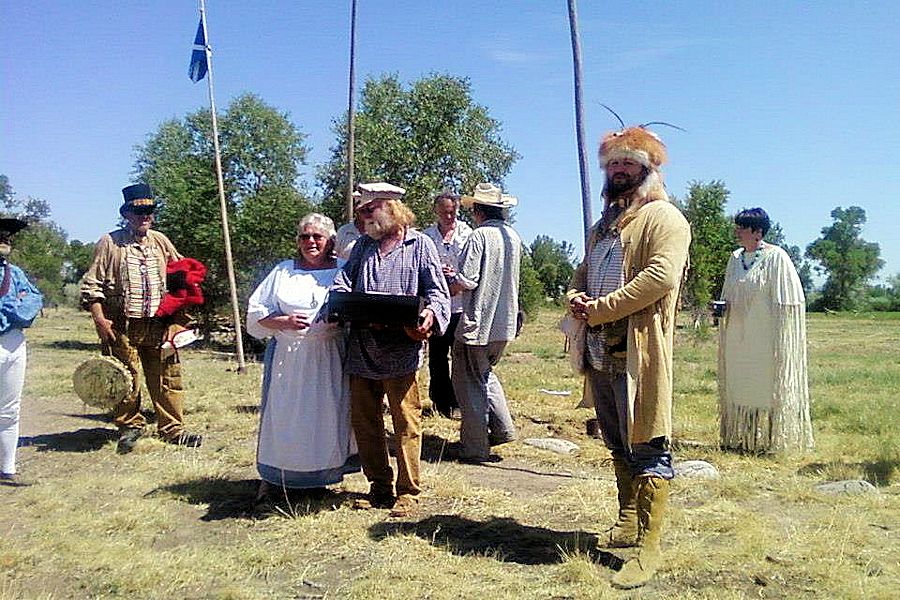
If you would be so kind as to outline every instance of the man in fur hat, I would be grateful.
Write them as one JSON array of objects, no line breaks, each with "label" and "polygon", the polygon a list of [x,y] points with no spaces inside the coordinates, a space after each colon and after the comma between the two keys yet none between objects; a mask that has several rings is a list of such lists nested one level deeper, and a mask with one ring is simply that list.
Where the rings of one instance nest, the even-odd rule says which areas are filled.
[{"label": "man in fur hat", "polygon": [[183,258],[165,235],[152,229],[157,203],[148,184],[135,184],[123,189],[124,202],[119,211],[126,222],[125,227],[103,235],[96,244],[92,262],[81,283],[81,304],[91,315],[101,342],[103,355],[112,355],[126,365],[132,375],[132,392],[113,411],[114,421],[120,433],[116,451],[122,454],[131,452],[144,432],[146,421],[140,410],[141,400],[141,385],[137,376],[139,365],[142,369],[157,417],[157,431],[160,438],[169,443],[191,447],[201,446],[201,435],[185,431],[183,420],[183,392],[181,368],[177,352],[163,358],[161,347],[169,323],[157,315],[166,293],[167,264]]},{"label": "man in fur hat", "polygon": [[618,489],[619,515],[606,541],[608,547],[638,547],[638,551],[611,580],[614,586],[626,589],[642,586],[654,575],[660,563],[660,538],[673,470],[670,448],[672,425],[672,349],[678,296],[688,258],[690,227],[680,211],[672,204],[664,188],[660,167],[666,160],[666,148],[656,135],[641,127],[630,127],[604,136],[598,155],[606,174],[603,216],[590,230],[583,263],[576,269],[568,296],[571,315],[588,326],[583,345],[575,348],[585,377],[585,400],[592,400],[604,441],[612,454]]}]

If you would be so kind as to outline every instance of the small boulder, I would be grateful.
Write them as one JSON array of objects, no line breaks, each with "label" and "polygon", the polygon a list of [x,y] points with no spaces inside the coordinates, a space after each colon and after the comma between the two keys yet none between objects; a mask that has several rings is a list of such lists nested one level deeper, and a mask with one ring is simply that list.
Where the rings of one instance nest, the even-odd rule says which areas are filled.
[{"label": "small boulder", "polygon": [[674,466],[676,476],[698,479],[716,480],[720,478],[720,474],[717,468],[710,463],[702,460],[687,460],[685,461],[677,461]]},{"label": "small boulder", "polygon": [[863,480],[840,480],[842,481],[825,482],[814,487],[817,491],[828,494],[854,494],[877,493],[877,488],[867,481]]},{"label": "small boulder", "polygon": [[576,444],[567,440],[555,438],[530,438],[523,440],[523,443],[531,446],[561,454],[572,454],[578,452],[581,448]]}]

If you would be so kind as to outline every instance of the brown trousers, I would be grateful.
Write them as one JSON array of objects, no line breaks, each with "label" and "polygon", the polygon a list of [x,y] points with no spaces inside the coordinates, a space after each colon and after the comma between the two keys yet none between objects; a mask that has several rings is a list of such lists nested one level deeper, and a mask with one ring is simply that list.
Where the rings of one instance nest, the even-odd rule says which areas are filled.
[{"label": "brown trousers", "polygon": [[357,443],[363,471],[369,481],[372,493],[383,495],[394,494],[393,473],[390,466],[384,427],[382,399],[387,396],[394,428],[397,464],[396,495],[417,495],[421,492],[420,481],[420,459],[422,440],[422,408],[415,373],[400,377],[377,380],[350,375],[351,397],[351,420]]},{"label": "brown trousers", "polygon": [[123,326],[114,328],[116,339],[112,345],[103,345],[102,354],[113,356],[125,364],[132,376],[132,388],[128,397],[113,409],[114,423],[121,430],[145,427],[146,420],[140,411],[142,392],[138,368],[139,364],[157,416],[157,429],[161,438],[172,438],[183,432],[183,392],[181,366],[176,354],[162,360],[160,348],[165,333],[166,325],[158,319],[131,319]]}]

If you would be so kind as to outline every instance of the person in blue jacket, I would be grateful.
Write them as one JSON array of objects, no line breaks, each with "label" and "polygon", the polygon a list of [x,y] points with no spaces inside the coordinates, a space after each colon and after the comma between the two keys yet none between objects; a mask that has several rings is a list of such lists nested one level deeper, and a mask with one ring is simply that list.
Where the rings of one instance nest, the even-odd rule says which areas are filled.
[{"label": "person in blue jacket", "polygon": [[16,473],[16,452],[19,435],[19,416],[26,364],[26,347],[23,329],[30,326],[43,306],[42,294],[30,283],[22,269],[9,263],[8,258],[11,251],[11,237],[26,226],[26,222],[12,218],[0,218],[0,485],[17,486],[22,484]]}]

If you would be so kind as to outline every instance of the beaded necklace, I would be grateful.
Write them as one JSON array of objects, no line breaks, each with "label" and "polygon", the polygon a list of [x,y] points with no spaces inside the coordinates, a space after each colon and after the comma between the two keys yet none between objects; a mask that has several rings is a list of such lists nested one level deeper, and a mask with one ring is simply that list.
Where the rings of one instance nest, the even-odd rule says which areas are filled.
[{"label": "beaded necklace", "polygon": [[744,271],[748,271],[757,261],[760,255],[762,250],[762,245],[758,249],[753,252],[749,261],[749,263],[746,259],[747,251],[742,252],[740,257],[742,268],[743,266]]}]

